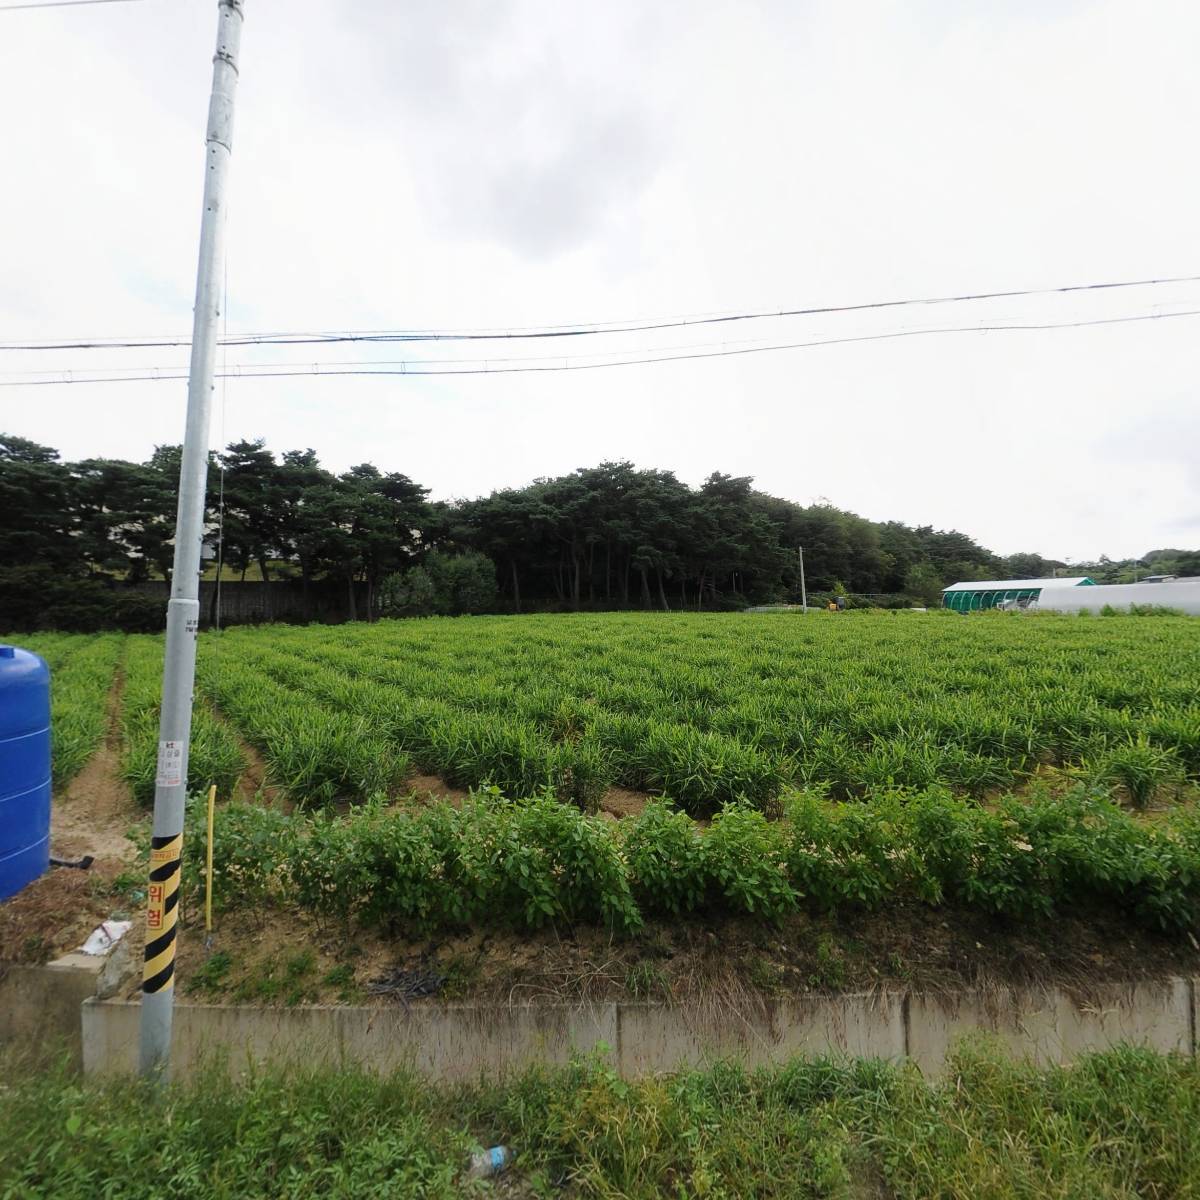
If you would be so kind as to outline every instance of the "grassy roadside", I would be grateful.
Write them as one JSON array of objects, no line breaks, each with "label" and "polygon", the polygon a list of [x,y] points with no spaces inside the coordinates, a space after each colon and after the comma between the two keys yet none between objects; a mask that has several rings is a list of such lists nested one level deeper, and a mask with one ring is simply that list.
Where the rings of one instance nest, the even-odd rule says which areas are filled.
[{"label": "grassy roadside", "polygon": [[1006,1061],[987,1041],[960,1045],[941,1080],[927,1081],[914,1071],[869,1061],[816,1061],[753,1073],[731,1066],[631,1082],[620,1081],[600,1058],[500,1084],[445,1088],[400,1075],[385,1079],[358,1073],[245,1076],[232,1088],[215,1074],[155,1093],[135,1081],[81,1082],[64,1075],[26,1073],[5,1064],[6,1089],[0,1092],[0,1195],[8,1197],[282,1196],[291,1197],[445,1197],[490,1193],[490,1185],[464,1185],[458,1175],[473,1145],[503,1143],[519,1151],[515,1176],[504,1179],[503,1194],[528,1196],[645,1197],[1180,1197],[1200,1195],[1200,1063],[1125,1047],[1082,1058],[1071,1068],[1042,1069]]}]

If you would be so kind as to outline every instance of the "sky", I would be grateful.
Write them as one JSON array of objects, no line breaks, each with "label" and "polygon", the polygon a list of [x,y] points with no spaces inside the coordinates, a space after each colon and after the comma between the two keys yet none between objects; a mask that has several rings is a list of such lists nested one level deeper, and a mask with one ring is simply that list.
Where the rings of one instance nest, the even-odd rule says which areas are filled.
[{"label": "sky", "polygon": [[[1200,7],[1191,0],[655,0],[321,0],[246,0],[229,201],[227,332],[502,329],[798,308],[1200,274]],[[441,498],[468,497],[615,458],[672,471],[695,486],[713,471],[754,476],[760,489],[804,503],[825,500],[873,519],[961,529],[1001,555],[1025,550],[1073,561],[1200,545],[1200,315],[1200,282],[543,341],[229,348],[227,367],[292,363],[301,377],[229,379],[216,387],[211,445],[260,436],[275,450],[312,447],[334,471],[365,461],[408,474]],[[190,333],[216,4],[197,0],[137,1],[0,13],[6,181],[0,199],[0,342]],[[0,428],[58,448],[65,458],[141,458],[183,436],[185,382],[28,385],[118,369],[183,369],[187,350],[0,351]],[[315,364],[469,359],[473,365],[574,365],[681,351],[756,350],[751,354],[590,370],[367,378],[311,374]],[[978,326],[1087,321],[1138,315],[1165,319],[1048,330],[980,332]],[[838,342],[765,353],[761,345]]]}]

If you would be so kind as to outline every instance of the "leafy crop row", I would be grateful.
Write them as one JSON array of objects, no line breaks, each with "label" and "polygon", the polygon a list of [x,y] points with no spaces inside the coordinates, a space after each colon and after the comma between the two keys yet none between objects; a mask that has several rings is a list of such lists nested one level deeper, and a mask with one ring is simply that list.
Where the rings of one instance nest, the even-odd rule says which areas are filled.
[{"label": "leafy crop row", "polygon": [[229,648],[229,658],[214,656],[201,661],[198,668],[199,686],[262,754],[273,781],[298,800],[325,804],[342,795],[364,799],[397,783],[408,772],[408,758],[398,750],[367,706],[355,703],[351,694],[329,693],[327,703],[284,673],[277,676],[264,669],[261,657],[250,647]]},{"label": "leafy crop row", "polygon": [[[930,614],[844,616],[639,614],[381,622],[373,625],[228,630],[218,659],[209,640],[202,647],[201,683],[278,768],[278,779],[298,799],[365,798],[402,758],[459,786],[497,785],[510,794],[528,795],[545,786],[586,807],[613,784],[668,795],[694,815],[709,815],[735,800],[768,810],[790,786],[823,786],[839,798],[862,796],[880,788],[944,786],[976,798],[1013,787],[1046,765],[1066,766],[1145,802],[1157,788],[1200,775],[1200,638],[1188,618],[1083,620],[1046,615],[996,613],[969,620]],[[281,708],[293,713],[291,738],[277,736]],[[354,764],[355,737],[378,770]]]},{"label": "leafy crop row", "polygon": [[[153,803],[157,768],[163,650],[163,638],[149,635],[136,635],[128,637],[121,723],[123,747],[121,773],[139,802],[147,806]],[[215,783],[223,796],[233,790],[247,765],[236,735],[200,700],[193,707],[187,781],[188,791],[200,791]]]},{"label": "leafy crop row", "polygon": [[62,787],[75,776],[100,743],[106,728],[108,698],[122,653],[124,637],[117,633],[88,638],[66,657],[65,662],[51,675],[53,771],[54,787]]},{"label": "leafy crop row", "polygon": [[57,790],[69,783],[96,749],[105,733],[108,700],[123,650],[124,636],[119,634],[93,635],[40,633],[31,637],[23,635],[14,639],[15,643],[40,655],[51,669],[51,722],[53,787]]},{"label": "leafy crop row", "polygon": [[[646,916],[728,911],[774,921],[805,905],[823,910],[876,909],[900,899],[963,906],[1022,920],[1095,905],[1164,928],[1194,929],[1200,910],[1200,818],[1185,809],[1155,827],[1139,823],[1114,804],[1082,788],[1064,798],[1006,799],[990,811],[938,789],[920,793],[890,792],[867,804],[830,801],[820,795],[800,794],[785,800],[783,818],[772,821],[745,805],[726,806],[706,831],[664,802],[652,802],[639,817],[609,823],[544,795],[516,803],[494,792],[474,795],[460,810],[446,804],[403,810],[370,803],[346,815],[299,820],[269,808],[234,803],[221,811],[215,831],[216,892],[220,906],[296,903],[319,919],[411,934],[481,923],[533,928],[554,921],[601,923],[624,932],[638,927]],[[198,891],[203,832],[198,805],[189,823],[188,888]]]}]

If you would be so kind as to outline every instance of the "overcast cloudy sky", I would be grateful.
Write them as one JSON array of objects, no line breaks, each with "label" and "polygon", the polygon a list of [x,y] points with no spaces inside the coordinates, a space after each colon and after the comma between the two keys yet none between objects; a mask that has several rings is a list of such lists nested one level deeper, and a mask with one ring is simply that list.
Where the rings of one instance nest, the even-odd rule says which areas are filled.
[{"label": "overcast cloudy sky", "polygon": [[[230,204],[229,331],[506,327],[763,309],[1200,274],[1200,6],[1193,0],[641,0],[247,0]],[[820,496],[870,517],[961,528],[1002,554],[1023,550],[1078,559],[1200,544],[1200,316],[1077,329],[925,336],[677,363],[552,374],[232,380],[215,412],[212,443],[263,435],[275,449],[312,446],[334,470],[365,460],[412,475],[440,497],[472,495],[615,457],[672,470],[693,484],[713,470],[754,475],[762,489],[806,503]],[[216,4],[201,0],[145,1],[0,14],[5,181],[0,191],[0,341],[189,331]],[[1075,320],[1200,308],[1200,283],[1157,288],[699,328],[573,343],[409,346],[409,358],[547,355],[816,340],[948,325]],[[0,388],[0,428],[59,447],[66,457],[139,457],[181,437],[186,388],[182,382]],[[185,350],[34,354],[0,350],[0,373],[183,365]],[[400,359],[399,346],[229,350],[231,364]]]}]

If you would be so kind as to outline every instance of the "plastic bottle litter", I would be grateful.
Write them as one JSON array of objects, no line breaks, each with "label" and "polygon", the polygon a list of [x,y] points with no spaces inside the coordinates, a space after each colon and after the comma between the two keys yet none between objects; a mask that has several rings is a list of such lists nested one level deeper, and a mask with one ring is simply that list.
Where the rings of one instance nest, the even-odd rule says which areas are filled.
[{"label": "plastic bottle litter", "polygon": [[466,1174],[467,1179],[483,1179],[496,1176],[508,1169],[514,1159],[514,1152],[505,1146],[496,1146],[489,1149],[480,1151],[472,1155]]}]

